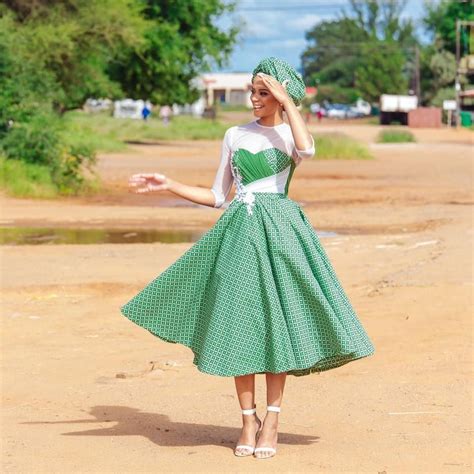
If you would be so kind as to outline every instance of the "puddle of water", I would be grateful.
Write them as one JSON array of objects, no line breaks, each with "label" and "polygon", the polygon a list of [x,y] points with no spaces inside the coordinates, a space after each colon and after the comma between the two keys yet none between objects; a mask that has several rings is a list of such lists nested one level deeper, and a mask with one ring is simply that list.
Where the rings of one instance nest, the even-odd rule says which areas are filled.
[{"label": "puddle of water", "polygon": [[[90,244],[113,243],[152,243],[156,242],[165,243],[172,243],[195,242],[208,230],[148,230],[112,229],[68,228],[11,227],[0,227],[0,245],[43,245],[66,244]],[[318,237],[331,237],[339,235],[334,232],[317,231]]]},{"label": "puddle of water", "polygon": [[48,228],[26,227],[4,227],[0,229],[0,245],[42,245],[65,244],[89,244],[112,243],[152,243],[156,242],[171,243],[193,242],[199,239],[206,232],[197,230],[148,230],[111,229],[69,228]]}]

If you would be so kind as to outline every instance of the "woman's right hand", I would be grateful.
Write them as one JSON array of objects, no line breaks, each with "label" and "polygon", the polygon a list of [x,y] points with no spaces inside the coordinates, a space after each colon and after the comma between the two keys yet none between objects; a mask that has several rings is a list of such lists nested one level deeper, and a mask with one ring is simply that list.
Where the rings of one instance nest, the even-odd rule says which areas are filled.
[{"label": "woman's right hand", "polygon": [[128,182],[129,186],[129,190],[135,193],[145,193],[149,192],[167,190],[169,187],[168,179],[165,175],[158,173],[139,173],[131,176]]}]

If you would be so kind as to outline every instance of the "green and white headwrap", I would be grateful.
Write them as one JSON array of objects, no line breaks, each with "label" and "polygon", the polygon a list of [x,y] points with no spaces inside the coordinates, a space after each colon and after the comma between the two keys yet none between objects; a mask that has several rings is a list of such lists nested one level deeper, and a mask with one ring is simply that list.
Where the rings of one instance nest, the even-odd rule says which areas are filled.
[{"label": "green and white headwrap", "polygon": [[275,57],[269,57],[262,60],[253,71],[252,76],[252,81],[257,73],[262,72],[265,74],[270,75],[276,79],[281,83],[286,80],[288,81],[286,88],[288,94],[292,99],[296,105],[299,105],[301,101],[305,96],[305,85],[302,76],[290,64],[285,61]]}]

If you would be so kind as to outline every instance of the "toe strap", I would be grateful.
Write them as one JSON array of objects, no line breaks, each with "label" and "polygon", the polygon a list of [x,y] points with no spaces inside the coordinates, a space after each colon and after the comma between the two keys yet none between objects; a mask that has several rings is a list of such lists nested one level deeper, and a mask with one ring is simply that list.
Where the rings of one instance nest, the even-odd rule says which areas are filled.
[{"label": "toe strap", "polygon": [[242,448],[247,448],[253,450],[254,448],[254,446],[248,445],[237,445],[235,449]]},{"label": "toe strap", "polygon": [[267,451],[276,452],[276,449],[271,447],[259,447],[255,449],[255,452]]}]

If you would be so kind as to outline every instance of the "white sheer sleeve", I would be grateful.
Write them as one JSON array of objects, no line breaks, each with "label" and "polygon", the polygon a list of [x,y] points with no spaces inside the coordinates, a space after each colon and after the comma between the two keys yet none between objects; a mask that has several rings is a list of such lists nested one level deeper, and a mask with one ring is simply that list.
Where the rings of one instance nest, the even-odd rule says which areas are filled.
[{"label": "white sheer sleeve", "polygon": [[212,191],[215,197],[215,208],[221,207],[224,203],[231,189],[233,182],[233,176],[231,170],[231,165],[230,160],[232,151],[231,146],[231,139],[232,127],[225,132],[222,144],[220,162],[211,191]]},{"label": "white sheer sleeve", "polygon": [[309,136],[311,136],[312,144],[310,148],[304,150],[300,150],[295,147],[295,151],[297,155],[301,158],[305,159],[310,158],[315,154],[315,144],[314,139],[312,135]]},{"label": "white sheer sleeve", "polygon": [[293,140],[293,151],[292,155],[294,162],[295,160],[296,166],[300,164],[302,160],[311,158],[315,153],[315,144],[314,139],[311,134],[312,144],[313,145],[309,148],[304,150],[300,150],[296,148],[296,146]]}]

